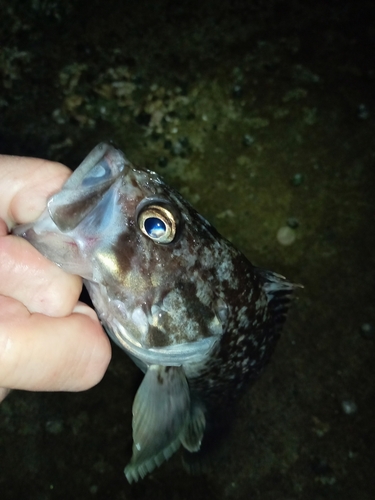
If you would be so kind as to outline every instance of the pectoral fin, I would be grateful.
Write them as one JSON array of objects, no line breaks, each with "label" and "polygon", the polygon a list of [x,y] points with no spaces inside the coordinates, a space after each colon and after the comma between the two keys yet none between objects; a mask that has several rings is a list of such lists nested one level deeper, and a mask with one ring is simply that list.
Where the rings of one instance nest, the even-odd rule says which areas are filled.
[{"label": "pectoral fin", "polygon": [[133,405],[133,455],[131,461],[125,469],[125,475],[130,483],[143,477],[166,460],[179,448],[190,417],[190,396],[188,384],[182,367],[169,367],[157,365],[151,365],[146,373],[136,395]]}]

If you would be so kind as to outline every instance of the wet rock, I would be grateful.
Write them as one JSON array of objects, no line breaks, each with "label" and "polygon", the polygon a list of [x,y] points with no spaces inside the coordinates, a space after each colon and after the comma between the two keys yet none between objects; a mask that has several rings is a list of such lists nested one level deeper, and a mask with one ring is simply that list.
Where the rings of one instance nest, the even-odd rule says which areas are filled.
[{"label": "wet rock", "polygon": [[375,338],[375,328],[373,324],[369,323],[366,322],[361,325],[360,332],[363,338],[371,340],[374,340]]},{"label": "wet rock", "polygon": [[50,420],[46,422],[45,427],[46,431],[50,434],[56,435],[61,433],[63,431],[64,425],[62,420],[58,419],[54,420]]},{"label": "wet rock", "polygon": [[365,104],[360,104],[358,107],[357,111],[357,115],[359,119],[365,120],[369,118],[370,114],[368,109]]},{"label": "wet rock", "polygon": [[277,232],[277,240],[280,244],[284,246],[288,246],[295,242],[296,237],[295,232],[291,227],[287,226],[282,226]]},{"label": "wet rock", "polygon": [[251,146],[255,141],[255,139],[252,135],[248,134],[245,134],[242,141],[243,145],[247,146]]},{"label": "wet rock", "polygon": [[356,403],[352,400],[343,400],[341,403],[342,410],[343,410],[345,414],[350,415],[351,415],[357,412],[358,408]]},{"label": "wet rock", "polygon": [[303,182],[304,181],[304,177],[302,173],[295,173],[291,180],[292,185],[297,187],[300,186]]},{"label": "wet rock", "polygon": [[295,229],[299,227],[299,221],[294,217],[289,217],[287,220],[287,226],[291,228],[291,229]]}]

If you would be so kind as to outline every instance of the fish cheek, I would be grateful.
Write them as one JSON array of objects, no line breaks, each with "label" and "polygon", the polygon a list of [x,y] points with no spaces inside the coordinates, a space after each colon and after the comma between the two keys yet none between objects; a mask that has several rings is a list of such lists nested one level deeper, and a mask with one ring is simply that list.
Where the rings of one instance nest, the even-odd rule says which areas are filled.
[{"label": "fish cheek", "polygon": [[154,342],[162,343],[166,342],[166,345],[177,345],[192,342],[209,337],[216,333],[212,329],[213,322],[216,319],[214,310],[209,305],[205,305],[196,294],[196,289],[195,284],[189,283],[178,283],[166,294],[158,309],[154,314],[154,326],[156,330],[154,337],[149,337],[150,341],[150,345],[155,345]]},{"label": "fish cheek", "polygon": [[125,231],[121,231],[118,235],[117,239],[113,246],[113,251],[118,267],[123,273],[127,273],[132,270],[131,267],[135,257],[137,253],[137,248],[139,244],[137,240],[137,236],[135,229],[129,225]]},{"label": "fish cheek", "polygon": [[195,283],[179,283],[176,288],[180,291],[182,297],[184,297],[184,302],[186,309],[186,316],[194,320],[199,327],[201,337],[207,337],[211,336],[211,332],[209,326],[215,317],[215,313],[211,306],[212,305],[206,305],[198,296],[197,291],[197,287]]}]

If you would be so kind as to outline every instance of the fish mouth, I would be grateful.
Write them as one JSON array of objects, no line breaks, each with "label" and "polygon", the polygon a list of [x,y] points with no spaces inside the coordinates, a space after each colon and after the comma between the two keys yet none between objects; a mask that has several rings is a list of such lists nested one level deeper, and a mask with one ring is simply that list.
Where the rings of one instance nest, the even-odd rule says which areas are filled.
[{"label": "fish mouth", "polygon": [[79,248],[76,241],[68,234],[61,232],[50,218],[48,211],[46,210],[41,217],[35,222],[17,226],[12,230],[12,234],[24,238],[45,257],[70,274],[75,274],[87,279],[92,279],[92,271],[88,263],[83,259]]}]

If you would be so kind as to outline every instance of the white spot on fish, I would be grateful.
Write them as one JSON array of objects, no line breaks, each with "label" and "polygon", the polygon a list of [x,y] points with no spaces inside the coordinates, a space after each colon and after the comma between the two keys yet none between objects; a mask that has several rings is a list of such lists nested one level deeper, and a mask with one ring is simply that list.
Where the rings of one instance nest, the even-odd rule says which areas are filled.
[{"label": "white spot on fish", "polygon": [[140,333],[143,338],[147,336],[149,325],[148,320],[146,315],[142,309],[143,308],[137,307],[132,313],[131,318],[135,326],[136,326]]}]

